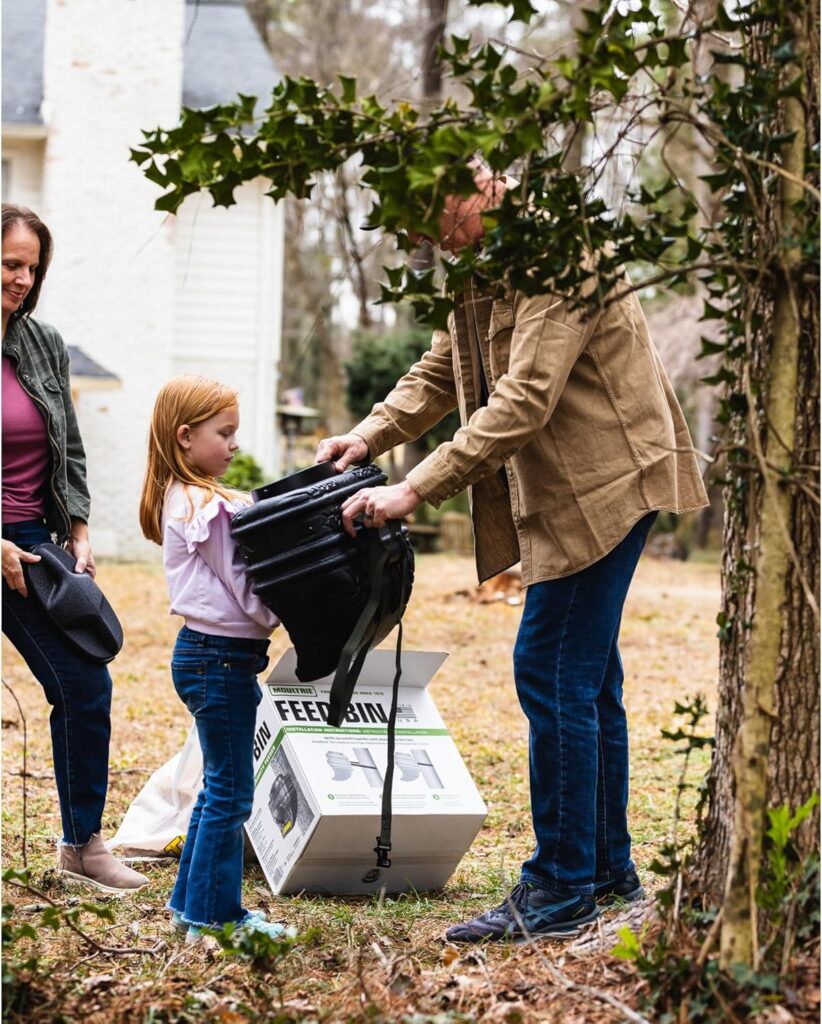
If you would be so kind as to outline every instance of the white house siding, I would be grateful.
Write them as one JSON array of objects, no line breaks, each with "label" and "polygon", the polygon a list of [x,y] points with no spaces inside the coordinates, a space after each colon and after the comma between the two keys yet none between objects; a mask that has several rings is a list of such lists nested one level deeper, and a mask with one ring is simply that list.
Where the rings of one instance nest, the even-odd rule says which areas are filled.
[{"label": "white house siding", "polygon": [[142,539],[137,518],[150,410],[160,384],[176,373],[194,371],[217,377],[240,389],[242,405],[241,445],[255,456],[270,478],[279,473],[275,412],[281,323],[283,217],[257,182],[238,189],[239,204],[228,211],[211,209],[209,196],[190,198],[177,218],[154,212],[157,190],[128,159],[129,149],[140,145],[142,128],[176,124],[182,99],[196,107],[230,99],[237,90],[264,96],[277,74],[240,4],[151,0],[9,0],[11,14],[4,8],[4,69],[16,68],[12,78],[4,77],[4,199],[33,207],[52,228],[56,254],[37,314],[56,325],[66,339],[119,378],[120,388],[80,392],[76,405],[88,457],[92,537],[97,554],[128,558],[157,557],[160,550]]},{"label": "white house siding", "polygon": [[174,223],[152,209],[158,191],[128,159],[128,148],[139,144],[142,129],[177,122],[181,97],[183,0],[48,0],[46,25],[43,114],[48,133],[43,174],[43,215],[55,236],[55,256],[44,293],[41,315],[55,324],[67,342],[78,346],[121,379],[121,389],[79,396],[78,415],[87,450],[89,482],[92,495],[91,537],[98,554],[144,558],[152,548],[141,536],[137,515],[145,458],[145,441],[153,395],[173,369],[175,238]]},{"label": "white house siding", "polygon": [[2,197],[4,201],[28,207],[39,213],[41,208],[42,194],[42,175],[43,157],[45,142],[40,138],[15,138],[9,134],[4,137],[2,154],[3,170]]},{"label": "white house siding", "polygon": [[279,473],[275,413],[281,322],[282,264],[277,254],[281,251],[282,211],[264,193],[265,185],[259,181],[244,185],[235,192],[237,204],[227,209],[213,207],[207,193],[189,197],[180,209],[176,225],[176,302],[174,322],[173,372],[178,373],[202,373],[239,389],[241,399],[241,427],[239,437],[240,447],[254,455],[269,479]]}]

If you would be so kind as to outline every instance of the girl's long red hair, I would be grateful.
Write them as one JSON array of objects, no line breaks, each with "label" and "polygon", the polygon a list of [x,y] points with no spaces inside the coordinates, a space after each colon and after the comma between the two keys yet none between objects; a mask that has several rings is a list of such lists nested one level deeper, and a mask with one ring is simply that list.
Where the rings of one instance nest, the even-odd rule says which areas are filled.
[{"label": "girl's long red hair", "polygon": [[238,405],[238,393],[233,389],[211,379],[198,375],[183,375],[171,379],[162,387],[156,399],[149,432],[147,464],[140,504],[140,524],[145,538],[162,545],[162,515],[165,498],[169,488],[175,480],[204,489],[203,505],[217,493],[232,501],[237,494],[221,485],[216,478],[203,475],[186,457],[186,453],[177,440],[177,430],[183,425],[195,426],[228,408]]}]

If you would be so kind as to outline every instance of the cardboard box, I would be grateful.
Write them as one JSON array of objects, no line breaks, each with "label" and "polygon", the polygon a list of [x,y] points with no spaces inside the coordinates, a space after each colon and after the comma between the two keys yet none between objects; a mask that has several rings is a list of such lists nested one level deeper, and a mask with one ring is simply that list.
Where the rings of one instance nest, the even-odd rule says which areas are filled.
[{"label": "cardboard box", "polygon": [[316,892],[334,894],[369,894],[385,886],[387,892],[436,889],[448,881],[485,820],[486,808],[426,687],[447,656],[440,653],[403,651],[398,704],[395,757],[391,867],[378,871],[373,851],[380,828],[381,795],[386,763],[388,719],[396,660],[394,650],[373,650],[367,657],[343,726],[337,728],[326,724],[332,676],[306,685],[295,678],[296,657],[292,648],[285,653],[264,684],[258,712],[254,748],[255,770],[254,807],[245,830],[274,893]]}]

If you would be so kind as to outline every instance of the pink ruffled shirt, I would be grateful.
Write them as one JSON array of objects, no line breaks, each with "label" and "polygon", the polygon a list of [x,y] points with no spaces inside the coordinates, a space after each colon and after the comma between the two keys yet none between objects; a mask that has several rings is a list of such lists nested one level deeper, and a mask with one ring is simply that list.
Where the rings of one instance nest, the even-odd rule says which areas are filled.
[{"label": "pink ruffled shirt", "polygon": [[163,560],[171,605],[170,614],[182,615],[188,628],[208,634],[243,638],[266,639],[280,622],[252,591],[251,582],[246,576],[238,549],[230,534],[230,520],[246,503],[239,500],[232,502],[217,494],[203,506],[204,491],[175,482],[168,491],[163,510]]}]

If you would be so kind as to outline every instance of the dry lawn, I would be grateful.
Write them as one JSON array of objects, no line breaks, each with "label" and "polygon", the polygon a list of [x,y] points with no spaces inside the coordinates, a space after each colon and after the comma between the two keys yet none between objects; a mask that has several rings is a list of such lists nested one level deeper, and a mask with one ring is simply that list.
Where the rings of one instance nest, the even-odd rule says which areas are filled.
[{"label": "dry lawn", "polygon": [[[635,1006],[639,984],[622,962],[602,953],[590,962],[557,946],[494,948],[464,955],[443,943],[440,936],[448,924],[487,907],[501,897],[532,847],[528,803],[527,728],[514,694],[510,654],[521,608],[504,604],[476,605],[455,593],[475,583],[472,561],[438,554],[419,558],[415,590],[406,619],[406,647],[451,652],[432,685],[432,693],[489,807],[487,823],[444,892],[385,899],[274,898],[256,864],[246,868],[247,903],[304,931],[319,928],[319,940],[297,946],[273,973],[262,973],[217,951],[183,947],[168,931],[164,907],[175,873],[174,861],[150,867],[151,887],[131,897],[112,901],[114,925],[83,915],[82,926],[107,945],[156,947],[151,956],[95,954],[67,929],[41,933],[37,946],[49,978],[34,981],[30,1006],[14,1019],[33,1021],[135,1022],[194,1021],[432,1020],[589,1021],[626,1019],[621,1011],[579,990],[565,991],[551,971],[558,964],[570,979],[606,990]],[[646,869],[669,833],[681,758],[659,730],[675,725],[674,702],[702,690],[713,708],[716,679],[715,617],[720,596],[716,565],[643,560],[630,593],[621,638],[633,751],[632,827],[636,860],[651,888],[657,883]],[[114,694],[110,792],[103,829],[110,835],[149,774],[179,748],[190,723],[172,688],[168,663],[178,622],[168,616],[163,576],[158,565],[104,564],[98,578],[124,621],[127,645],[113,666]],[[17,654],[4,643],[4,677],[22,704],[28,729],[28,859],[36,886],[63,905],[78,895],[58,882],[52,870],[59,820],[53,781],[46,701]],[[3,691],[3,866],[22,866],[22,724],[15,704]],[[5,898],[17,905],[16,920],[38,921],[36,898],[7,886]],[[272,640],[272,661],[288,645],[282,632]],[[691,766],[694,781],[705,768],[705,760]]]}]

